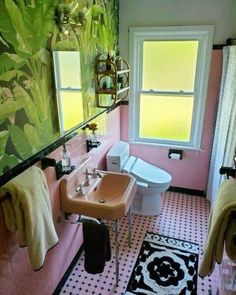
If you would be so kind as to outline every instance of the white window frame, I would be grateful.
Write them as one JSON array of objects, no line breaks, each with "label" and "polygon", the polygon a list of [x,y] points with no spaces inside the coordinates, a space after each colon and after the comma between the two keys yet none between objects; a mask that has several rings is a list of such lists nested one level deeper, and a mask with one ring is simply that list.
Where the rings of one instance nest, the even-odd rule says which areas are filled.
[{"label": "white window frame", "polygon": [[[131,89],[129,103],[129,116],[130,120],[129,137],[130,141],[134,143],[139,143],[154,144],[172,147],[180,147],[185,148],[200,149],[201,145],[201,139],[207,90],[212,48],[214,26],[181,26],[179,27],[136,27],[130,28],[129,35],[129,46],[130,50],[129,54],[130,58],[131,78]],[[197,63],[195,79],[194,100],[192,124],[190,138],[189,142],[176,141],[160,140],[143,138],[139,137],[139,119],[140,101],[142,82],[142,67],[143,45],[144,41],[159,41],[188,41],[190,40],[199,41]]]}]

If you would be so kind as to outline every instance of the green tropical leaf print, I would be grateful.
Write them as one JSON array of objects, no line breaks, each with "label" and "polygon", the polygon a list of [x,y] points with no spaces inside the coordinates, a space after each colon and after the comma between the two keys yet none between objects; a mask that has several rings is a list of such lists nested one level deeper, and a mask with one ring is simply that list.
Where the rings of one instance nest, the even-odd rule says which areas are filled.
[{"label": "green tropical leaf print", "polygon": [[1,0],[0,3],[0,31],[2,35],[3,41],[4,39],[4,44],[6,44],[6,42],[11,44],[15,50],[17,50],[16,49],[18,42],[16,38],[16,32],[14,28],[13,27],[11,19],[7,10],[5,4],[3,0]]},{"label": "green tropical leaf print", "polygon": [[50,37],[54,29],[55,23],[55,9],[58,4],[58,0],[37,0],[34,6],[27,6],[23,5],[19,7],[22,15],[24,15],[24,21],[27,28],[30,28],[31,33],[29,41],[35,54],[37,52],[42,48],[46,48],[48,38]]},{"label": "green tropical leaf print", "polygon": [[9,48],[9,46],[7,42],[0,36],[0,42],[5,46],[8,48]]},{"label": "green tropical leaf print", "polygon": [[17,43],[13,44],[17,47],[14,48],[18,50],[16,51],[22,52],[25,54],[32,55],[33,53],[32,47],[30,43],[32,37],[32,33],[29,26],[26,26],[25,22],[18,5],[12,0],[5,0],[5,5],[9,15],[13,27],[16,33],[15,35],[16,37]]},{"label": "green tropical leaf print", "polygon": [[32,100],[30,96],[27,91],[16,82],[15,81],[15,86],[13,89],[14,96],[16,100],[24,109],[26,113],[28,119],[30,123],[31,123],[36,127],[40,125],[40,120],[39,116],[40,114],[40,110],[41,109],[37,108],[37,103],[35,104]]},{"label": "green tropical leaf print", "polygon": [[1,131],[0,134],[0,161],[1,161],[5,153],[6,144],[9,136],[9,133],[6,129],[5,131]]},{"label": "green tropical leaf print", "polygon": [[[7,124],[9,129],[0,132],[0,173],[12,167],[54,141],[59,136],[56,116],[54,109],[52,74],[52,64],[51,49],[70,50],[79,50],[81,54],[82,86],[84,110],[86,120],[100,112],[95,103],[94,78],[94,64],[96,55],[100,52],[114,52],[117,41],[117,0],[80,0],[62,0],[63,5],[68,6],[72,15],[71,19],[75,22],[68,36],[63,35],[55,23],[55,13],[59,0],[0,0],[0,43],[6,52],[0,55],[0,79],[3,83],[0,89],[0,123],[4,129]],[[16,155],[8,154],[7,146],[14,146]],[[76,21],[80,21],[81,17],[84,22],[82,26],[76,25]],[[21,118],[20,126],[13,125]]]},{"label": "green tropical leaf print", "polygon": [[19,55],[14,54],[11,54],[6,52],[0,55],[0,74],[3,73],[4,73],[12,69],[18,69],[23,65],[25,64],[25,60],[18,56]]},{"label": "green tropical leaf print", "polygon": [[23,76],[26,76],[27,77],[26,73],[22,71],[18,70],[10,70],[10,71],[0,74],[0,81],[3,81],[8,82],[15,78],[19,78],[18,79]]},{"label": "green tropical leaf print", "polygon": [[0,162],[0,174],[2,174],[6,168],[10,169],[14,167],[22,161],[20,159],[15,156],[17,155],[11,155],[5,154]]},{"label": "green tropical leaf print", "polygon": [[42,141],[39,136],[38,131],[35,127],[29,124],[25,124],[24,129],[25,134],[27,137],[35,153],[36,152],[40,149],[40,148],[42,145]]},{"label": "green tropical leaf print", "polygon": [[24,160],[28,158],[32,155],[32,148],[27,137],[21,128],[15,125],[9,125],[8,128],[8,132],[9,130],[10,137],[18,155],[20,156],[20,158]]},{"label": "green tropical leaf print", "polygon": [[3,104],[0,104],[0,124],[4,122],[8,117],[16,113],[16,111],[20,110],[22,107],[21,103],[20,103],[16,101],[8,101]]},{"label": "green tropical leaf print", "polygon": [[[38,129],[39,139],[40,137],[41,143],[45,145],[45,143],[50,143],[54,140],[55,140],[58,135],[58,133],[54,134],[56,133],[53,134],[53,126],[49,120],[44,120],[46,121],[42,121]],[[54,123],[55,125],[55,122]]]},{"label": "green tropical leaf print", "polygon": [[118,38],[117,29],[116,13],[117,13],[116,1],[111,0],[104,3],[103,8],[102,18],[103,22],[100,24],[99,29],[99,36],[101,44],[105,51],[106,52],[110,54],[111,56],[116,52],[117,38]]}]

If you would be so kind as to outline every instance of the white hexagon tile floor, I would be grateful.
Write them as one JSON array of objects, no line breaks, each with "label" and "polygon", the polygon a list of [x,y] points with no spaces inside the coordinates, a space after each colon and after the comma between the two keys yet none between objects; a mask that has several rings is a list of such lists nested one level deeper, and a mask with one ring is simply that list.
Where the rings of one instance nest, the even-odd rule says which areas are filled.
[{"label": "white hexagon tile floor", "polygon": [[[64,295],[93,295],[124,294],[135,263],[138,255],[145,235],[147,231],[161,234],[167,236],[181,239],[197,243],[200,245],[199,262],[201,261],[201,254],[207,229],[207,225],[210,207],[209,203],[206,199],[202,197],[173,192],[167,192],[162,194],[162,213],[158,216],[147,217],[139,215],[132,215],[132,244],[130,249],[127,240],[128,229],[127,218],[123,218],[120,222],[120,277],[119,286],[116,288],[115,277],[115,250],[114,232],[110,229],[110,234],[112,246],[112,258],[106,265],[103,273],[94,275],[88,274],[84,269],[84,256],[82,254],[67,279],[63,287],[57,294]],[[218,266],[216,267],[214,273],[209,277],[202,279],[198,277],[197,295],[221,294],[217,290],[220,289],[220,279]]]}]

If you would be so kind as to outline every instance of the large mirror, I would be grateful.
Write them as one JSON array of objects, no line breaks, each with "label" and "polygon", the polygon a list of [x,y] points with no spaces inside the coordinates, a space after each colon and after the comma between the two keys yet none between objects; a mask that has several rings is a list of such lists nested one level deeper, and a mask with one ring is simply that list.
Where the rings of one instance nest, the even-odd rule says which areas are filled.
[{"label": "large mirror", "polygon": [[[60,1],[59,5],[49,5],[45,8],[46,1],[33,1],[35,5],[31,7],[26,3],[30,1],[2,1],[0,23],[0,57],[1,61],[0,72],[0,179],[1,184],[47,155],[77,133],[86,123],[107,110],[97,107],[95,87],[94,66],[96,56],[101,52],[116,52],[118,23],[118,0],[110,1],[103,0],[99,1],[90,1],[86,0],[77,5],[70,4],[79,1]],[[66,13],[70,12],[69,19],[65,20],[70,26],[70,32],[67,36],[57,21],[55,21],[55,13],[59,16],[61,10]],[[28,19],[35,18],[35,11],[41,20],[37,28],[31,26]],[[52,60],[53,56],[56,76],[56,83],[52,83]],[[21,25],[16,26],[16,13],[12,13],[12,6],[8,3],[14,3],[14,8]],[[22,36],[23,31],[28,33],[26,38],[17,38],[14,36]],[[55,109],[56,102],[54,93],[57,93],[58,113]],[[24,11],[27,11],[29,18],[24,18]],[[59,50],[52,55],[52,50]],[[58,125],[58,116],[60,123],[60,131]],[[60,50],[71,50],[70,52],[64,51]]]},{"label": "large mirror", "polygon": [[82,97],[81,80],[80,53],[77,51],[54,51],[53,54],[54,71],[57,102],[59,121],[60,133],[63,134],[67,132],[80,124],[84,122],[83,99]]}]

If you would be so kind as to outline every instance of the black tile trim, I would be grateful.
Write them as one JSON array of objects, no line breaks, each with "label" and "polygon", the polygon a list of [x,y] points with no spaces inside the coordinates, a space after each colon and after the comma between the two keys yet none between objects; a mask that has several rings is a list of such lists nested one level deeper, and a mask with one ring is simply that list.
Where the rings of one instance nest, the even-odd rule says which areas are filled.
[{"label": "black tile trim", "polygon": [[77,253],[73,259],[71,263],[67,269],[65,273],[57,286],[52,295],[59,295],[63,287],[72,271],[74,267],[78,261],[82,253],[84,248],[82,244]]},{"label": "black tile trim", "polygon": [[185,194],[200,196],[205,197],[206,195],[204,191],[199,190],[191,189],[180,187],[178,187],[170,186],[168,190],[169,191],[177,192]]},{"label": "black tile trim", "polygon": [[129,105],[129,101],[127,100],[126,101],[122,101],[121,100],[120,105]]},{"label": "black tile trim", "polygon": [[129,105],[129,101],[125,100],[126,101],[120,101],[118,102],[113,106],[107,109],[107,113],[109,113],[121,105]]},{"label": "black tile trim", "polygon": [[224,44],[214,44],[213,46],[213,50],[222,50],[224,46],[227,46]]}]

